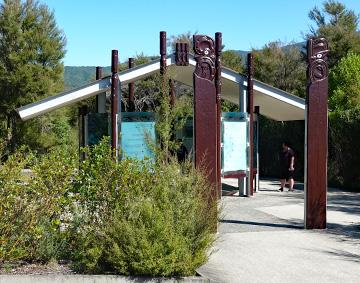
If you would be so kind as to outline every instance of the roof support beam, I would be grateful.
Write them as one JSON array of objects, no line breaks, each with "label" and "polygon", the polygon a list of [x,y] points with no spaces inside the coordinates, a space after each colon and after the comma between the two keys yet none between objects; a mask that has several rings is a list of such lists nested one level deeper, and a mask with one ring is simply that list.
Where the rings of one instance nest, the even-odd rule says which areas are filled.
[{"label": "roof support beam", "polygon": [[112,128],[111,135],[111,144],[114,156],[117,157],[118,153],[118,149],[117,151],[118,145],[118,92],[119,88],[118,69],[118,50],[112,50],[111,69],[112,74],[111,77],[111,130]]},{"label": "roof support beam", "polygon": [[247,98],[248,96],[247,103],[247,111],[249,115],[249,183],[249,193],[248,195],[252,196],[254,192],[254,188],[253,184],[254,178],[254,142],[254,112],[253,93],[254,89],[253,76],[253,57],[251,53],[248,53],[247,68]]},{"label": "roof support beam", "polygon": [[216,125],[217,139],[216,143],[217,159],[217,181],[218,197],[220,198],[222,193],[221,174],[221,61],[220,56],[221,58],[222,42],[222,33],[218,31],[215,35],[215,77],[216,99],[216,111],[217,115],[216,120]]}]

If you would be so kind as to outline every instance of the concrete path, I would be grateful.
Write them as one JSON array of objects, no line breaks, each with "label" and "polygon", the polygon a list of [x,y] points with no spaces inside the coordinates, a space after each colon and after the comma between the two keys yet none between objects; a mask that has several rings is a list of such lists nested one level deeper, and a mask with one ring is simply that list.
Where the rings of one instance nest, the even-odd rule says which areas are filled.
[{"label": "concrete path", "polygon": [[[303,191],[300,185],[294,193],[286,192],[281,193],[276,191],[279,186],[278,182],[268,181],[261,181],[261,191],[251,198],[231,197],[223,197],[223,219],[220,224],[218,239],[207,264],[197,270],[204,278],[217,282],[360,282],[360,194],[343,192],[329,189],[328,200],[328,230],[303,230],[304,205]],[[228,187],[236,184],[235,180],[226,180]]]}]

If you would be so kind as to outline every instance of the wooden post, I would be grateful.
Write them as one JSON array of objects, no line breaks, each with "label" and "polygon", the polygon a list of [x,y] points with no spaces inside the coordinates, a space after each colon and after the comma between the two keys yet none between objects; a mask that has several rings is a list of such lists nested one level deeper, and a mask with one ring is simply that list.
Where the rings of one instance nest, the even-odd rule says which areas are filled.
[{"label": "wooden post", "polygon": [[[242,112],[247,112],[247,89],[243,84],[243,82],[241,82],[241,84],[239,86],[239,111]],[[248,177],[240,177],[238,180],[239,196],[248,196],[248,192],[247,183]]]},{"label": "wooden post", "polygon": [[166,62],[166,33],[165,31],[161,31],[160,34],[160,73],[163,75],[167,74],[166,73],[166,67],[167,69]]},{"label": "wooden post", "polygon": [[194,35],[193,37],[196,66],[193,74],[194,96],[194,132],[195,164],[196,168],[201,168],[206,171],[209,182],[212,186],[211,190],[213,197],[218,197],[218,193],[216,189],[217,181],[217,104],[216,89],[214,84],[215,72],[215,44],[213,39],[204,35]]},{"label": "wooden post", "polygon": [[85,160],[86,156],[85,153],[80,151],[80,148],[87,146],[86,135],[87,126],[86,123],[86,116],[88,112],[88,108],[86,105],[82,105],[84,106],[79,107],[78,112],[79,110],[79,147],[80,161]]},{"label": "wooden post", "polygon": [[[96,66],[96,71],[95,78],[96,80],[100,80],[102,77],[102,68],[98,66],[97,68]],[[98,94],[96,97],[96,104],[95,108],[96,106],[96,111],[97,113],[101,113],[100,110],[100,106],[101,102],[98,100],[102,100],[101,99],[99,96],[103,94]]]},{"label": "wooden post", "polygon": [[102,67],[98,66],[96,68],[96,80],[98,80],[102,78]]},{"label": "wooden post", "polygon": [[8,125],[10,132],[10,150],[13,154],[16,151],[17,147],[17,119],[18,115],[17,115],[16,111],[12,110],[8,116]]},{"label": "wooden post", "polygon": [[[166,73],[167,69],[166,54],[166,33],[165,31],[161,31],[160,34],[160,73],[162,77],[162,90],[163,92],[166,90],[167,84],[168,83],[167,80]],[[170,102],[171,104],[171,99]]]},{"label": "wooden post", "polygon": [[175,105],[176,97],[175,98],[174,82],[172,79],[169,79],[169,89],[170,101],[170,105],[173,106]]},{"label": "wooden post", "polygon": [[305,150],[306,154],[305,161],[305,170],[306,174],[305,181],[305,229],[326,229],[326,223],[327,182],[327,161],[328,139],[328,110],[327,106],[328,92],[328,69],[327,64],[328,44],[325,38],[316,38],[314,39],[309,39],[307,43],[308,61],[308,68],[307,75],[308,83],[306,103],[306,141]]},{"label": "wooden post", "polygon": [[[129,93],[129,97],[128,100],[129,106],[128,111],[131,112],[135,111],[135,105],[134,100],[135,102],[134,91],[134,83],[132,82],[128,84]],[[130,69],[134,67],[134,58],[129,58],[128,64],[128,68]]]},{"label": "wooden post", "polygon": [[111,79],[111,130],[112,128],[111,135],[111,144],[113,151],[114,156],[116,159],[118,152],[117,154],[118,132],[118,120],[117,122],[118,114],[118,83],[119,85],[118,76],[118,50],[112,50],[111,70],[112,74]]},{"label": "wooden post", "polygon": [[221,78],[221,61],[220,56],[221,58],[222,42],[222,33],[218,32],[215,35],[215,67],[216,71],[215,76],[216,100],[216,106],[217,120],[216,124],[217,138],[216,144],[217,158],[217,183],[218,197],[220,198],[222,193],[221,176],[221,85],[222,87]]},{"label": "wooden post", "polygon": [[254,181],[254,161],[253,148],[254,150],[253,139],[254,134],[253,127],[253,120],[254,122],[253,115],[254,111],[253,102],[253,57],[251,53],[248,53],[247,68],[247,95],[248,99],[247,100],[247,111],[249,115],[249,170],[249,194],[252,196],[254,192],[253,179]]}]

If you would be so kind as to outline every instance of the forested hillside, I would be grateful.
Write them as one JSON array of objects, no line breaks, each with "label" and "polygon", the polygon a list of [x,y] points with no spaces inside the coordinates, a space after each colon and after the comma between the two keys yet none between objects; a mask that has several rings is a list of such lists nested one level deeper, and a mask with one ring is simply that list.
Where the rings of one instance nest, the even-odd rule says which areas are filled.
[{"label": "forested hillside", "polygon": [[[64,74],[64,78],[65,88],[67,90],[78,87],[82,85],[92,81],[93,80],[95,80],[95,71],[96,67],[94,66],[65,66]],[[110,67],[104,67],[103,70],[103,75],[110,73]]]},{"label": "forested hillside", "polygon": [[[64,79],[65,89],[67,90],[78,87],[91,81],[95,79],[95,66],[65,66],[64,75]],[[246,64],[247,54],[251,51],[237,50],[233,51],[241,57],[241,62],[244,66]],[[301,50],[305,47],[306,43],[304,42],[298,42],[300,43],[295,43],[287,45],[281,48],[285,50],[294,47]],[[110,74],[110,66],[106,67],[103,67],[103,75]]]}]

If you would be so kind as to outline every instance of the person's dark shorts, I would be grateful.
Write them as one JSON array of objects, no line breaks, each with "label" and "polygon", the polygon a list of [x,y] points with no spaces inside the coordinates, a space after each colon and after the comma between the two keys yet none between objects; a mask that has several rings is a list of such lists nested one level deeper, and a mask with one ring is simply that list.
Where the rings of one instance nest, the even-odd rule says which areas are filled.
[{"label": "person's dark shorts", "polygon": [[285,180],[293,179],[294,177],[294,170],[290,171],[288,168],[284,169],[281,170],[280,179],[287,179]]}]

